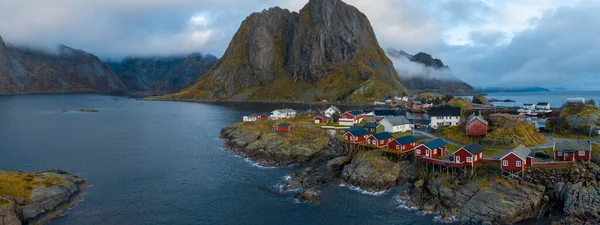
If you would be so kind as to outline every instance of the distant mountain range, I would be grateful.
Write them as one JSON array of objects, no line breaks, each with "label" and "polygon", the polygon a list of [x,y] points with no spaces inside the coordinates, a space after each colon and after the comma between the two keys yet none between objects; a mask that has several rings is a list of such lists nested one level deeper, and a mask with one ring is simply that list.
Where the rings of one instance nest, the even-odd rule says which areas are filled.
[{"label": "distant mountain range", "polygon": [[0,36],[0,93],[20,93],[43,92],[62,92],[85,91],[110,92],[122,90],[126,88],[117,75],[116,75],[104,64],[95,56],[86,52],[65,46],[61,46],[54,52],[46,52],[34,50],[26,47],[7,46]]},{"label": "distant mountain range", "polygon": [[370,102],[390,97],[405,92],[405,88],[398,76],[393,64],[379,45],[370,23],[366,16],[354,7],[339,0],[310,0],[298,13],[276,7],[252,14],[245,19],[231,41],[224,55],[210,71],[193,86],[179,93],[164,97],[168,99],[189,99],[211,101],[215,100],[236,101],[319,101],[323,100],[347,102]]},{"label": "distant mountain range", "polygon": [[210,70],[216,63],[218,59],[214,56],[210,55],[203,55],[199,53],[195,53],[187,56],[159,57],[128,57],[121,61],[106,61],[105,63],[114,71],[129,90],[138,92],[169,93],[174,93],[193,84],[204,74]]},{"label": "distant mountain range", "polygon": [[211,55],[204,55],[197,53],[188,56],[174,57],[128,58],[118,62],[111,62],[103,63],[96,55],[62,45],[51,51],[45,51],[24,46],[7,45],[0,36],[0,93],[35,93],[58,92],[88,92],[111,93],[137,93],[141,92],[147,95],[163,94],[176,92],[193,84],[216,63],[217,58]]},{"label": "distant mountain range", "polygon": [[549,92],[552,90],[540,87],[516,87],[506,88],[498,87],[494,87],[492,88],[476,88],[477,91],[484,93],[499,93],[518,92]]},{"label": "distant mountain range", "polygon": [[[429,54],[421,52],[415,55],[411,55],[402,50],[388,49],[387,55],[394,59],[394,63],[402,81],[411,92],[420,93],[430,92],[442,94],[459,95],[469,95],[477,92],[473,87],[455,76],[448,66],[443,63],[440,59],[434,58]],[[413,65],[410,65],[414,63],[420,64],[421,67]]]}]

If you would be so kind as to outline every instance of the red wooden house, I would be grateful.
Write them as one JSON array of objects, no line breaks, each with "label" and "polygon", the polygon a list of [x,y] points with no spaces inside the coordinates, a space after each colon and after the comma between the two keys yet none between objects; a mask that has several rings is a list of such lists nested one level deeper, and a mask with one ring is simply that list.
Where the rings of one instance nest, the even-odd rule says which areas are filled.
[{"label": "red wooden house", "polygon": [[367,130],[360,128],[362,129],[352,129],[347,131],[344,135],[344,139],[347,141],[353,142],[354,143],[358,143],[365,142],[368,136],[369,136],[369,132]]},{"label": "red wooden house", "polygon": [[508,153],[501,158],[500,157],[501,167],[502,170],[515,171],[524,171],[528,166],[532,166],[534,160],[532,152],[530,149],[522,145],[520,145],[513,149]]},{"label": "red wooden house", "polygon": [[474,113],[469,119],[466,125],[466,136],[471,137],[479,137],[486,136],[489,123],[481,116],[476,116]]},{"label": "red wooden house", "polygon": [[413,136],[405,136],[395,139],[388,143],[388,149],[391,150],[395,151],[399,151],[403,153],[412,150],[416,147],[416,143],[417,141],[415,137]]},{"label": "red wooden house", "polygon": [[262,113],[256,114],[258,113],[254,113],[250,115],[254,116],[258,119],[269,119],[269,115],[266,114],[268,113]]},{"label": "red wooden house", "polygon": [[433,157],[444,156],[446,155],[447,147],[447,142],[440,138],[438,138],[422,144],[416,147],[415,155],[418,157],[435,158]]},{"label": "red wooden house", "polygon": [[461,148],[453,154],[453,159],[455,164],[465,165],[469,166],[473,166],[477,165],[484,156],[483,151],[484,151],[484,147],[476,143],[473,143],[468,145]]},{"label": "red wooden house", "polygon": [[363,116],[363,112],[361,111],[351,111],[341,114],[338,121],[340,126],[352,126],[361,122],[362,122]]},{"label": "red wooden house", "polygon": [[293,125],[292,124],[282,123],[280,124],[278,124],[277,129],[278,132],[282,132],[284,133],[291,132],[293,128]]},{"label": "red wooden house", "polygon": [[590,143],[586,141],[578,142],[572,141],[574,142],[568,141],[562,141],[560,142],[555,142],[553,150],[555,160],[562,161],[589,161],[591,158],[591,152],[592,148]]},{"label": "red wooden house", "polygon": [[324,115],[317,115],[317,116],[313,118],[315,124],[326,124],[332,122],[332,118],[328,117]]},{"label": "red wooden house", "polygon": [[393,139],[392,135],[388,132],[380,132],[382,133],[373,134],[368,136],[367,140],[367,144],[369,144],[379,148],[380,147],[386,147],[390,141],[394,140]]}]

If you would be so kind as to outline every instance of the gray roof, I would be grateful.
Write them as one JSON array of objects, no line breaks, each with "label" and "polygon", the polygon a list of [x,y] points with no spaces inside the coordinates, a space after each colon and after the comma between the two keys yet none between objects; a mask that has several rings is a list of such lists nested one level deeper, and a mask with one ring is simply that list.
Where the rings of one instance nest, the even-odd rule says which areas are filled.
[{"label": "gray roof", "polygon": [[556,141],[555,144],[554,151],[574,150],[575,151],[591,151],[591,144],[587,141],[578,141],[580,142],[574,141]]},{"label": "gray roof", "polygon": [[473,155],[475,155],[479,153],[484,151],[485,148],[482,146],[476,143],[472,143],[463,147],[462,148]]},{"label": "gray roof", "polygon": [[475,114],[472,114],[469,118],[468,122],[466,123],[469,124],[476,120],[480,120],[482,122],[486,125],[489,125],[488,121],[483,118],[485,117],[478,115],[480,116],[476,116]]},{"label": "gray roof", "polygon": [[330,105],[332,106],[328,107],[337,112],[341,112],[341,110],[334,105]]},{"label": "gray roof", "polygon": [[523,145],[519,145],[501,158],[501,159],[505,157],[511,153],[515,154],[516,155],[520,158],[524,160],[532,153],[531,149],[528,148]]},{"label": "gray roof", "polygon": [[384,117],[394,126],[401,125],[410,124],[410,121],[404,116],[396,116],[394,117]]},{"label": "gray roof", "polygon": [[291,109],[277,109],[279,110],[274,110],[279,112],[282,113],[292,113],[296,112],[295,110]]}]

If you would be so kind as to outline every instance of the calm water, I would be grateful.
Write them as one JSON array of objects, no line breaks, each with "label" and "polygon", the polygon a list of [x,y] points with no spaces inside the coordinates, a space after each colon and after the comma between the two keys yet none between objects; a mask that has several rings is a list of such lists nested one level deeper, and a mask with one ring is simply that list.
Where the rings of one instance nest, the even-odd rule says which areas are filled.
[{"label": "calm water", "polygon": [[509,103],[497,102],[492,104],[499,106],[521,106],[526,103],[549,102],[553,108],[557,108],[561,107],[566,99],[571,98],[583,97],[587,100],[590,99],[594,99],[598,105],[600,102],[600,92],[519,92],[515,93],[489,93],[486,97],[489,99],[494,98],[502,100],[509,99],[514,100],[517,102]]},{"label": "calm water", "polygon": [[[65,216],[50,223],[56,224],[432,224],[435,218],[430,215],[421,216],[416,212],[402,209],[394,199],[399,189],[379,196],[365,195],[347,188],[330,185],[323,187],[322,205],[317,206],[295,203],[291,193],[280,193],[275,186],[282,183],[285,175],[299,169],[260,168],[222,149],[223,142],[217,137],[221,127],[240,121],[241,116],[256,111],[266,111],[280,106],[251,105],[245,104],[215,105],[186,103],[137,101],[129,98],[95,95],[27,95],[23,96],[0,96],[0,170],[19,170],[35,172],[56,168],[72,171],[87,180],[91,185],[83,201]],[[100,113],[59,112],[64,109],[75,110],[82,108],[100,108]]]}]

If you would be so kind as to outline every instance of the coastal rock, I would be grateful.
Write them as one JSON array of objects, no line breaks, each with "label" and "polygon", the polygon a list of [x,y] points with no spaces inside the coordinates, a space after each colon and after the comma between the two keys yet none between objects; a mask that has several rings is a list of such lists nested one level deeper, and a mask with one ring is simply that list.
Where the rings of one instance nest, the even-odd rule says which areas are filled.
[{"label": "coastal rock", "polygon": [[369,152],[360,153],[353,158],[351,163],[344,167],[341,177],[344,181],[352,185],[360,187],[362,189],[369,191],[385,191],[404,183],[416,180],[418,176],[414,164],[406,161],[398,162],[394,162],[381,154],[380,152],[371,151]]},{"label": "coastal rock", "polygon": [[321,191],[314,189],[306,189],[308,190],[304,190],[297,194],[296,194],[295,198],[302,202],[307,202],[315,205],[320,203],[320,201]]},{"label": "coastal rock", "polygon": [[[0,225],[27,224],[43,224],[55,217],[61,215],[80,200],[85,190],[86,182],[72,174],[64,171],[55,170],[47,172],[34,174],[35,179],[45,179],[49,181],[43,181],[45,186],[35,187],[28,199],[24,200],[18,197],[4,195],[4,199],[0,197]],[[59,182],[59,184],[55,184],[52,182]]]},{"label": "coastal rock", "polygon": [[21,221],[18,216],[16,205],[11,201],[7,199],[0,197],[0,225],[22,225]]},{"label": "coastal rock", "polygon": [[[274,124],[270,122],[264,122],[264,124],[238,124],[228,127],[223,128],[221,132],[221,136],[225,141],[226,148],[234,152],[238,155],[249,159],[264,166],[290,167],[302,165],[309,163],[319,163],[340,156],[341,152],[341,147],[337,139],[329,137],[323,130],[306,125],[304,128],[300,125],[295,127],[294,134],[284,134],[273,131]],[[292,135],[307,135],[311,138],[301,138]],[[250,126],[259,126],[264,129],[256,129]]]},{"label": "coastal rock", "polygon": [[450,221],[453,217],[468,224],[498,224],[515,223],[520,221],[537,217],[544,198],[544,187],[532,184],[507,183],[484,179],[477,179],[465,184],[444,174],[435,174],[434,177],[424,181],[422,186],[415,185],[413,189],[404,193],[402,198],[406,200],[407,207],[415,207],[425,211],[437,212],[442,214],[442,220]]},{"label": "coastal rock", "polygon": [[344,167],[346,164],[350,163],[351,157],[346,156],[343,156],[333,159],[322,165],[315,167],[310,167],[303,170],[295,173],[291,175],[291,182],[284,187],[284,190],[288,191],[292,190],[312,188],[332,181],[337,178],[339,178]]}]

